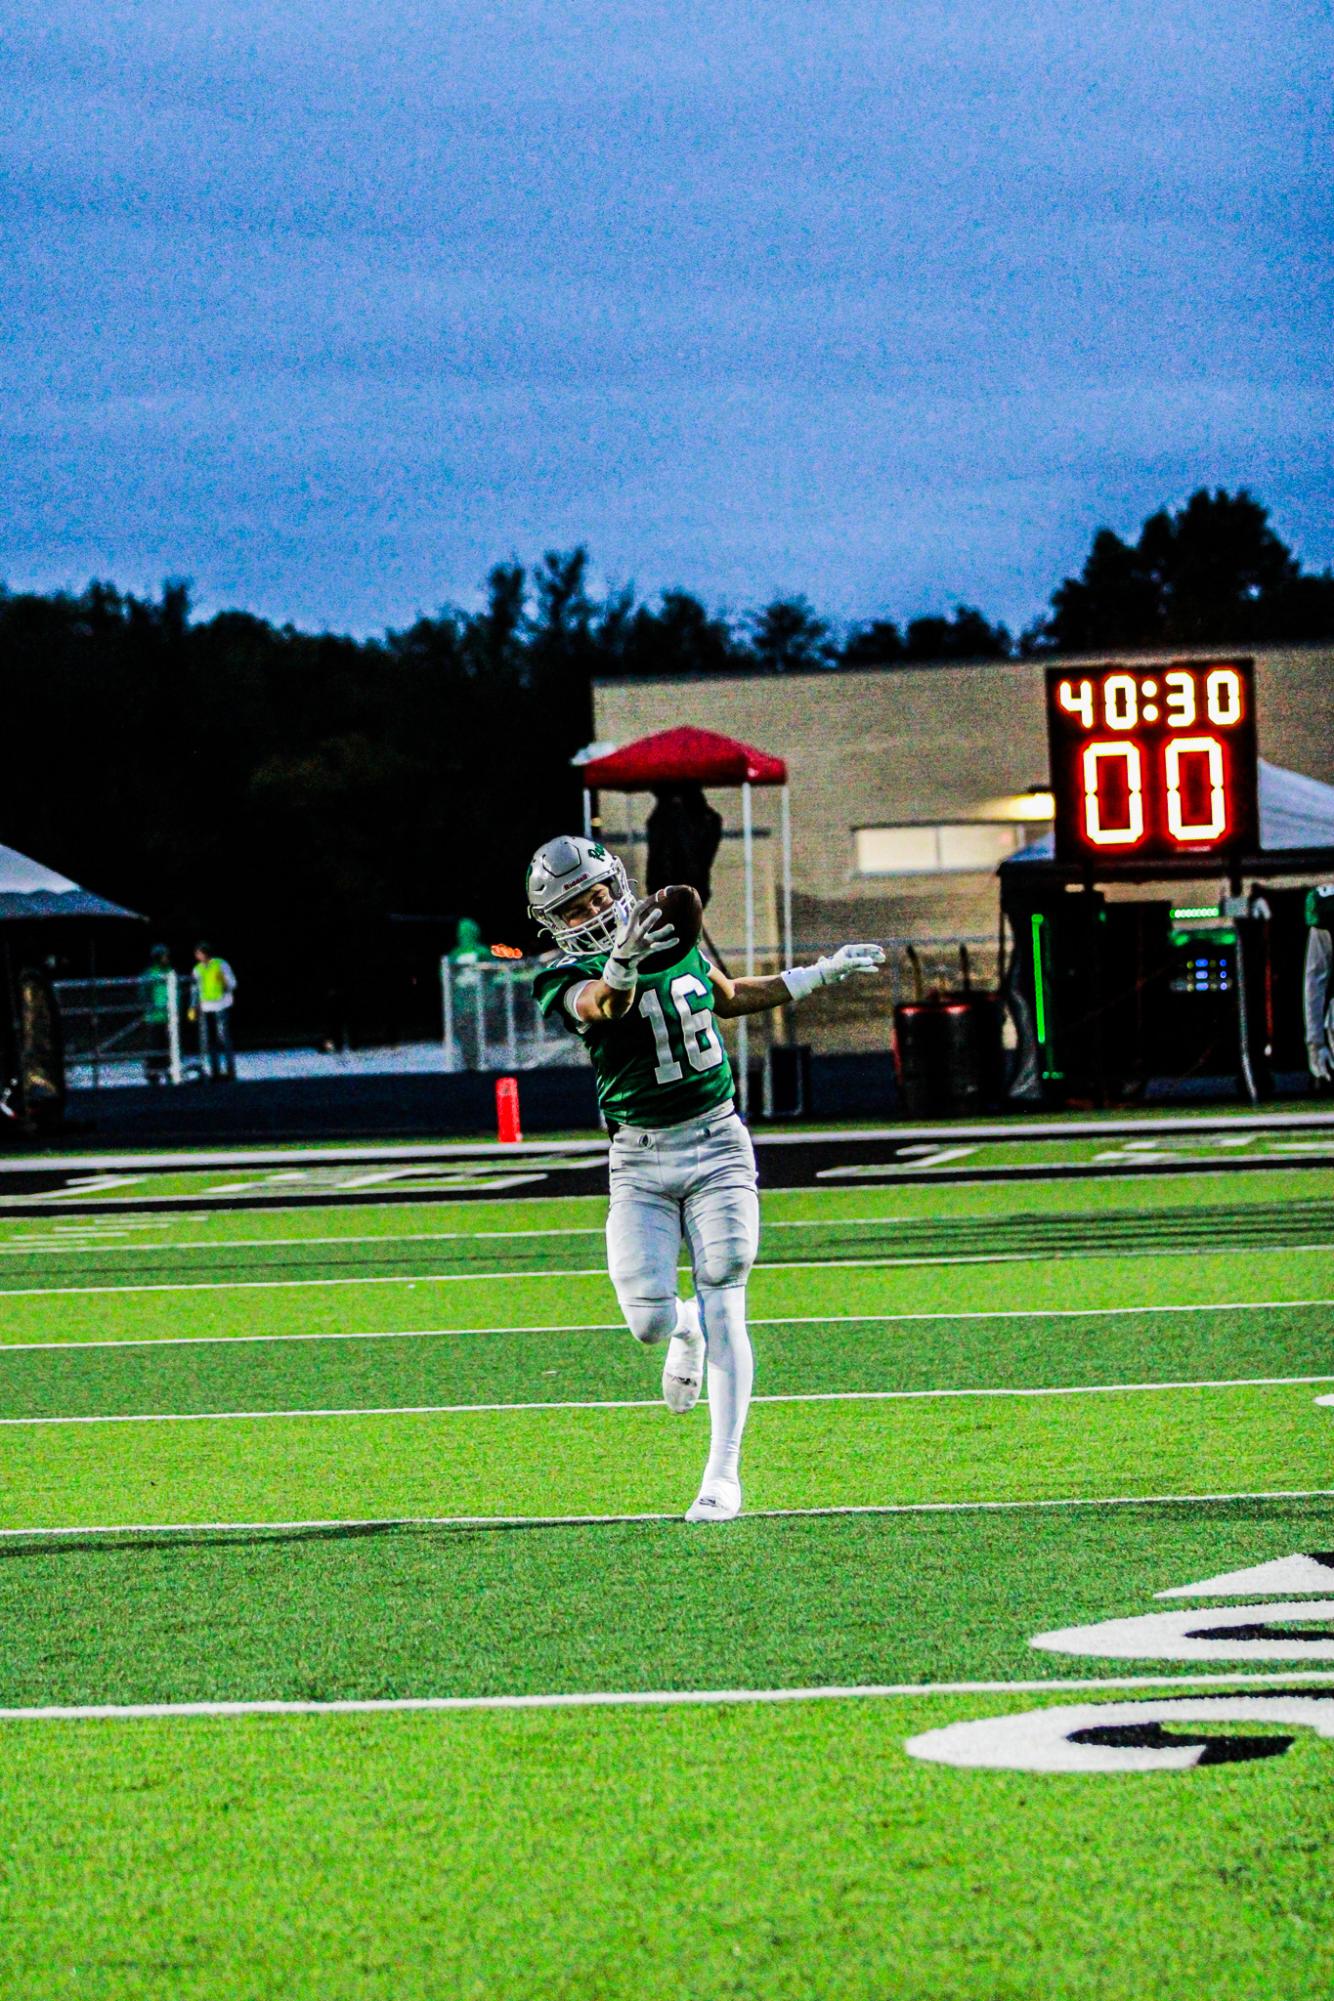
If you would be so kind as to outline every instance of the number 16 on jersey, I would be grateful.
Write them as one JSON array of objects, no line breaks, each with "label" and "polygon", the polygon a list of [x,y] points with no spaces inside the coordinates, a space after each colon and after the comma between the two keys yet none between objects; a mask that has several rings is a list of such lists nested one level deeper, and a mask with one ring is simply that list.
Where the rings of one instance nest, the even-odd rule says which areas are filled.
[{"label": "number 16 on jersey", "polygon": [[[686,1060],[693,1071],[700,1073],[715,1069],[723,1060],[723,1050],[712,1021],[709,990],[698,976],[690,972],[673,979],[668,990],[668,1003],[673,1007],[681,1030]],[[679,1082],[685,1073],[674,1053],[662,999],[656,990],[648,987],[642,993],[637,1007],[652,1029],[657,1059],[654,1081],[661,1085]]]}]

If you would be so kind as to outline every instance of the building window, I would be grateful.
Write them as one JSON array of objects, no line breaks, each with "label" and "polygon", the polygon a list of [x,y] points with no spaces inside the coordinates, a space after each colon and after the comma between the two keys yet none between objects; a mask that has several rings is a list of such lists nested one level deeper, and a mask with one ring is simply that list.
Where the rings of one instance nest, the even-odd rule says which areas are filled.
[{"label": "building window", "polygon": [[1044,831],[1041,822],[1031,828],[1019,822],[973,822],[857,828],[854,832],[856,873],[863,876],[893,876],[955,872],[988,873]]}]

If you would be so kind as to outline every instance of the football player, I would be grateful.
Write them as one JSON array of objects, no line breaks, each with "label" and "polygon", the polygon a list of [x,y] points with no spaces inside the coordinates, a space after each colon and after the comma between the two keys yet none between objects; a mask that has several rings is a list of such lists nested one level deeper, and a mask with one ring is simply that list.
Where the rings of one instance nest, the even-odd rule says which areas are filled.
[{"label": "football player", "polygon": [[[753,1380],[753,1356],[746,1323],[746,1283],[757,1252],[759,1220],[755,1156],[750,1136],[734,1109],[732,1072],[715,1020],[776,1008],[881,965],[885,955],[877,944],[850,944],[812,965],[769,976],[731,979],[709,963],[694,942],[685,947],[653,899],[636,900],[623,863],[600,842],[564,835],[541,846],[528,868],[529,916],[554,939],[561,956],[538,973],[534,988],[540,1009],[583,1039],[594,1066],[599,1104],[611,1137],[607,1242],[609,1273],[629,1329],[642,1344],[666,1344],[662,1395],[673,1412],[688,1412],[700,1397],[707,1353],[711,1444],[701,1487],[685,1518],[692,1522],[724,1522],[741,1513],[739,1454]],[[678,1260],[683,1231],[690,1255],[696,1296],[684,1301],[677,1294]]]},{"label": "football player", "polygon": [[1334,882],[1309,890],[1306,907],[1308,931],[1304,968],[1304,1019],[1309,1069],[1317,1089],[1334,1083]]}]

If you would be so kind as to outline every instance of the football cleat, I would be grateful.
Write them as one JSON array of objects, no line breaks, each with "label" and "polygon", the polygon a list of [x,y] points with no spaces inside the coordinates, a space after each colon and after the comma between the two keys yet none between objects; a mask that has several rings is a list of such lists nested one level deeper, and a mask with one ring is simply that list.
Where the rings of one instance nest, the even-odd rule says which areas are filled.
[{"label": "football cleat", "polygon": [[699,1495],[687,1511],[685,1518],[688,1523],[723,1522],[735,1519],[742,1512],[742,1493],[739,1481],[724,1479],[706,1480]]},{"label": "football cleat", "polygon": [[697,1404],[703,1385],[705,1366],[705,1342],[700,1323],[698,1303],[693,1299],[682,1302],[681,1312],[691,1331],[673,1336],[668,1346],[662,1377],[663,1398],[669,1409],[678,1414],[685,1414]]}]

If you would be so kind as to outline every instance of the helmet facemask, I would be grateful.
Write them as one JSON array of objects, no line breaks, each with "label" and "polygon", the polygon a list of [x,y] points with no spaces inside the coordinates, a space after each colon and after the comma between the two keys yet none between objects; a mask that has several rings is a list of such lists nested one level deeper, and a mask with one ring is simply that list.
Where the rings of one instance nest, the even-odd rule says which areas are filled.
[{"label": "helmet facemask", "polygon": [[578,925],[566,923],[559,909],[551,912],[543,921],[557,944],[575,956],[588,956],[610,952],[620,923],[631,914],[635,906],[635,900],[622,864],[616,859],[615,868],[619,875],[619,882],[613,879],[606,882],[613,898],[609,905]]},{"label": "helmet facemask", "polygon": [[[602,954],[611,951],[619,923],[633,911],[636,900],[623,863],[602,844],[577,836],[561,836],[543,846],[534,857],[528,873],[529,914],[535,924],[547,931],[560,949],[579,956]],[[609,891],[610,905],[578,923],[569,921],[563,912],[600,884]]]}]

